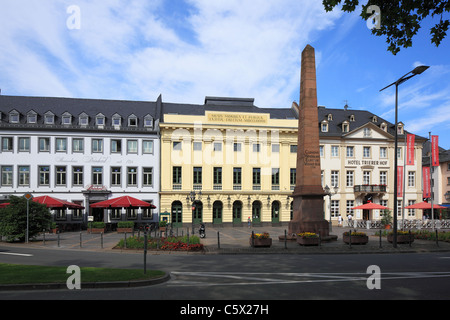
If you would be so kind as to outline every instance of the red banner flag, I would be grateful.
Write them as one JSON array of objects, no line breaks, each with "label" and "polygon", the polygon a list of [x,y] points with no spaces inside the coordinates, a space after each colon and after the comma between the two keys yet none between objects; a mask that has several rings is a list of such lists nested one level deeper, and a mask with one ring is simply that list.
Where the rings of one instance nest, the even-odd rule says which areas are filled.
[{"label": "red banner flag", "polygon": [[415,136],[414,134],[407,134],[407,154],[406,165],[414,165],[415,158],[414,154]]},{"label": "red banner flag", "polygon": [[438,136],[432,136],[432,166],[439,166],[439,151],[438,140]]},{"label": "red banner flag", "polygon": [[431,194],[430,179],[430,167],[423,167],[423,198],[431,198]]},{"label": "red banner flag", "polygon": [[399,197],[403,197],[403,166],[398,166],[397,173],[397,196]]}]

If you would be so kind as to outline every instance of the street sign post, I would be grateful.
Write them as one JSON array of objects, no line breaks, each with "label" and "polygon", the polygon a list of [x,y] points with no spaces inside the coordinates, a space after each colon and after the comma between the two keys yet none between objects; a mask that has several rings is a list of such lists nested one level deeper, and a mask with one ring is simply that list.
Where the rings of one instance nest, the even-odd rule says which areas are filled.
[{"label": "street sign post", "polygon": [[24,196],[24,197],[27,201],[27,218],[26,235],[26,243],[28,243],[29,239],[29,201],[32,200],[33,196],[31,193],[26,193]]}]

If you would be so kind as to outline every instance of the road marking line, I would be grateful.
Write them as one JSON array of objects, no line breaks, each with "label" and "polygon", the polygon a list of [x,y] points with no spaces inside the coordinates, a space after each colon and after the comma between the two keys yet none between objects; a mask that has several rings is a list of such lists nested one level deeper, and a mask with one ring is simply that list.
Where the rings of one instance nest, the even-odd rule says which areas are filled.
[{"label": "road marking line", "polygon": [[0,252],[0,254],[7,255],[22,256],[27,257],[31,257],[34,255],[32,254],[26,254],[14,253],[10,253]]}]

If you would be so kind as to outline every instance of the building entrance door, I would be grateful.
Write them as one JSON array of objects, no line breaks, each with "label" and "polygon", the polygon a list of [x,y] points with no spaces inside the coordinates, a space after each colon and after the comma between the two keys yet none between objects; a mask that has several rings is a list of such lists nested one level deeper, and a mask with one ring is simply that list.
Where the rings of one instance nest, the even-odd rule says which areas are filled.
[{"label": "building entrance door", "polygon": [[252,222],[255,226],[255,224],[260,224],[261,222],[261,202],[259,201],[254,201],[252,207]]},{"label": "building entrance door", "polygon": [[242,222],[242,203],[239,201],[235,201],[233,204],[233,224],[241,224]]}]

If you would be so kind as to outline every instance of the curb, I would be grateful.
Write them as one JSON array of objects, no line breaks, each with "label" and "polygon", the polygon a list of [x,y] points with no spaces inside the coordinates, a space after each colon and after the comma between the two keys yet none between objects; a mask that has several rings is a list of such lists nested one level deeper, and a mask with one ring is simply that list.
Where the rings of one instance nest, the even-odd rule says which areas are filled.
[{"label": "curb", "polygon": [[[81,289],[91,289],[114,288],[124,288],[141,287],[155,285],[163,283],[168,281],[171,279],[170,274],[166,273],[161,277],[153,279],[136,281],[130,281],[108,282],[93,282],[81,283]],[[68,290],[67,285],[60,283],[53,283],[47,284],[43,283],[39,284],[16,284],[0,285],[0,291],[8,291],[31,290],[60,290],[64,289]]]}]

